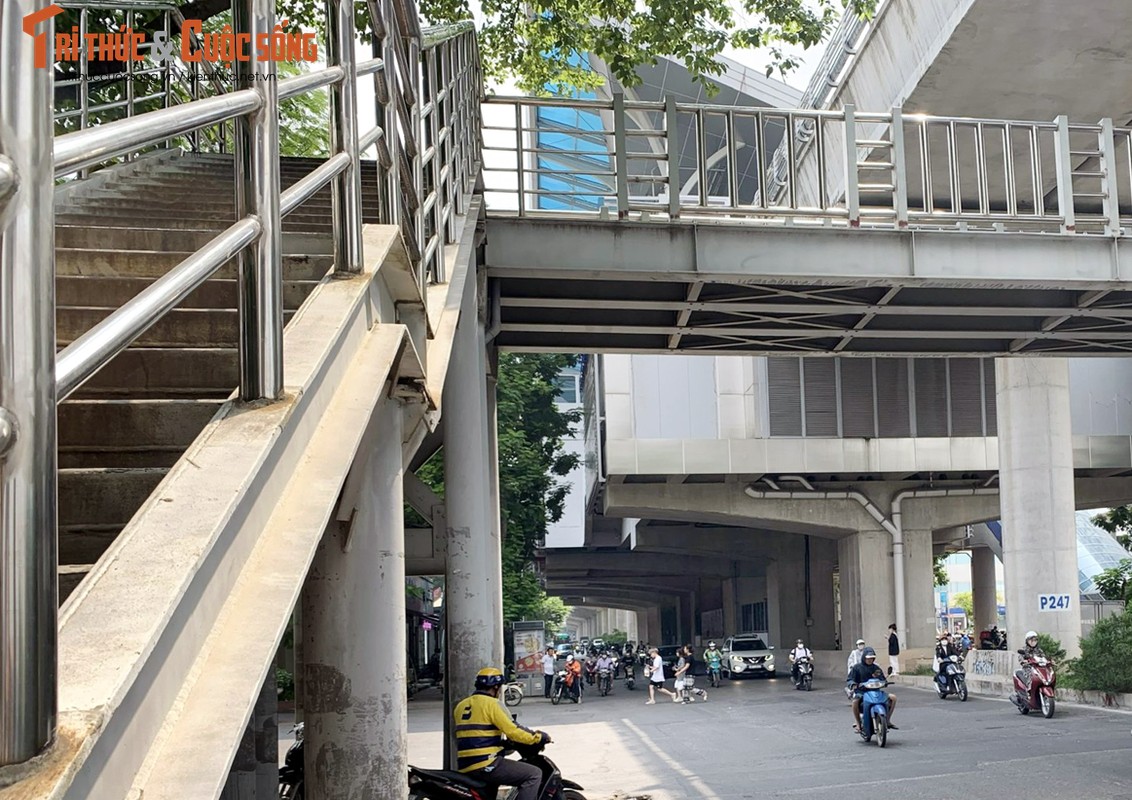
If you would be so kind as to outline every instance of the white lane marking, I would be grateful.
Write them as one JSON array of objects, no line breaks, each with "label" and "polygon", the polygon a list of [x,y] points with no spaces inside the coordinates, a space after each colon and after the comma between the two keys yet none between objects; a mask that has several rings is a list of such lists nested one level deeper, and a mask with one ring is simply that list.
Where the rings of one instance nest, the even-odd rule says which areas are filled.
[{"label": "white lane marking", "polygon": [[641,729],[628,719],[621,719],[622,724],[634,733],[638,738],[648,749],[688,782],[689,786],[697,792],[697,796],[703,800],[724,800],[708,787],[696,774],[685,768],[677,762],[661,748]]}]

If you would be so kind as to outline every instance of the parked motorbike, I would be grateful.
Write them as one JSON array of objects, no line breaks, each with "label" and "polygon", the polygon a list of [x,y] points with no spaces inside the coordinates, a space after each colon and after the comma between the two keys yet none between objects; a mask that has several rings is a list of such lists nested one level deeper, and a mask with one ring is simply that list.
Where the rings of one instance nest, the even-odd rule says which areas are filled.
[{"label": "parked motorbike", "polygon": [[599,691],[601,696],[607,696],[612,690],[612,686],[613,682],[611,669],[601,669],[598,673],[598,683]]},{"label": "parked motorbike", "polygon": [[885,689],[888,684],[886,680],[875,678],[861,685],[862,693],[859,721],[859,734],[864,742],[869,742],[875,734],[877,743],[882,748],[886,746],[888,731],[888,695]]},{"label": "parked motorbike", "polygon": [[943,665],[934,682],[937,693],[940,699],[944,699],[952,695],[957,695],[961,701],[966,701],[968,697],[968,689],[966,683],[966,674],[963,661],[958,655],[951,655]]},{"label": "parked motorbike", "polygon": [[[1017,650],[1022,657],[1023,667],[1015,671],[1013,678],[1014,692],[1011,699],[1022,715],[1027,715],[1032,710],[1040,710],[1044,718],[1048,719],[1053,717],[1055,709],[1056,676],[1053,662],[1043,657],[1034,658],[1025,656],[1025,651]],[[1028,682],[1024,679],[1026,665],[1030,667],[1030,678]]]},{"label": "parked motorbike", "polygon": [[[487,781],[457,772],[444,770],[426,770],[409,766],[409,800],[449,800],[454,797],[463,800],[495,800],[499,787]],[[504,754],[513,751],[519,755],[519,760],[537,767],[543,775],[537,796],[538,800],[587,800],[580,791],[583,787],[575,782],[562,778],[560,771],[552,761],[543,754],[545,745],[541,744],[528,746],[511,744]]]},{"label": "parked motorbike", "polygon": [[795,688],[799,690],[811,691],[813,679],[813,666],[812,659],[804,656],[796,660],[796,678],[792,675]]},{"label": "parked motorbike", "polygon": [[524,690],[519,682],[512,681],[506,684],[503,690],[502,697],[506,706],[511,707],[519,705],[522,701],[524,696]]},{"label": "parked motorbike", "polygon": [[304,800],[305,796],[304,783],[304,723],[298,723],[291,729],[296,738],[285,755],[284,764],[279,771],[279,799],[284,800]]}]

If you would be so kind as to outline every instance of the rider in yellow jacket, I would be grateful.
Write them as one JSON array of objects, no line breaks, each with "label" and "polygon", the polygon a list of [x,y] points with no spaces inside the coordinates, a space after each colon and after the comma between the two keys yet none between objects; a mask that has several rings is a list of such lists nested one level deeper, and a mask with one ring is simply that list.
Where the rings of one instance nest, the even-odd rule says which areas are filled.
[{"label": "rider in yellow jacket", "polygon": [[519,787],[514,800],[535,800],[542,772],[533,765],[503,758],[504,738],[518,744],[532,745],[551,742],[549,735],[540,731],[533,731],[515,723],[497,700],[505,679],[499,670],[491,667],[480,670],[475,681],[476,692],[458,703],[453,710],[457,751],[457,767],[460,772],[470,774],[497,785]]}]

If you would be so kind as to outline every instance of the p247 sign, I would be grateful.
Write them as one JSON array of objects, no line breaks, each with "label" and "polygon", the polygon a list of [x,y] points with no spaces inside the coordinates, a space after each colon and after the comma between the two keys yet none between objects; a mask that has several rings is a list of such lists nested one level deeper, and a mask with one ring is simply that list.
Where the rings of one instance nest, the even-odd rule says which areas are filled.
[{"label": "p247 sign", "polygon": [[1038,610],[1041,612],[1052,612],[1067,611],[1071,610],[1071,594],[1040,594],[1038,597]]}]

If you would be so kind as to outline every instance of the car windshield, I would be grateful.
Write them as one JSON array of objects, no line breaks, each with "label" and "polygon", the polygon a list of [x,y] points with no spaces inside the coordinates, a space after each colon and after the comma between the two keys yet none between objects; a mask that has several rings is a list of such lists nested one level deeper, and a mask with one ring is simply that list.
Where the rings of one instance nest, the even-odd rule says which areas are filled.
[{"label": "car windshield", "polygon": [[658,653],[664,658],[673,658],[677,656],[678,646],[664,646],[659,648]]},{"label": "car windshield", "polygon": [[732,652],[766,651],[767,647],[761,639],[746,639],[742,640],[734,640],[732,644]]}]

